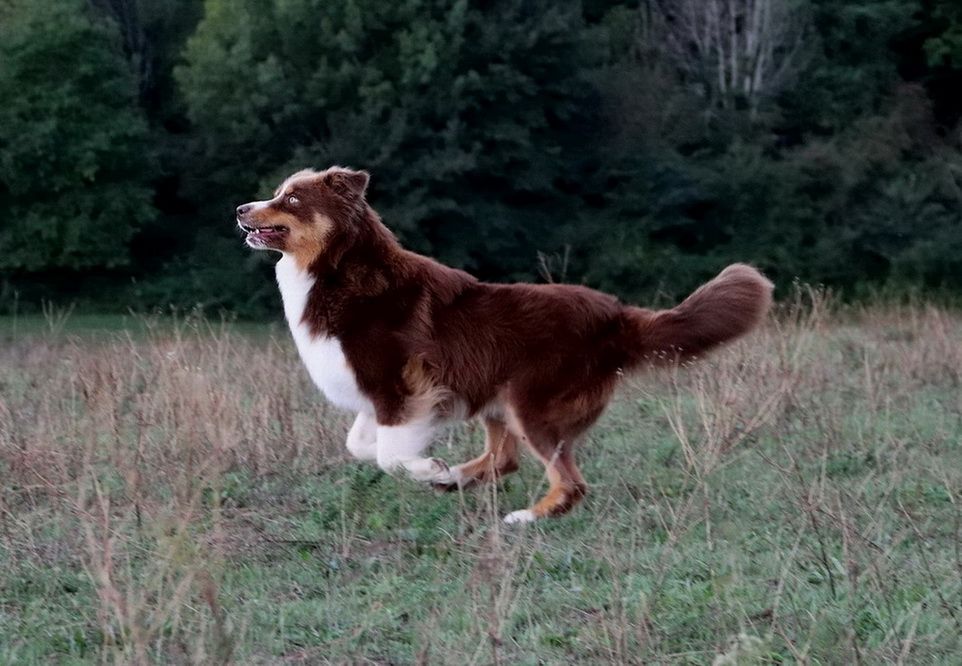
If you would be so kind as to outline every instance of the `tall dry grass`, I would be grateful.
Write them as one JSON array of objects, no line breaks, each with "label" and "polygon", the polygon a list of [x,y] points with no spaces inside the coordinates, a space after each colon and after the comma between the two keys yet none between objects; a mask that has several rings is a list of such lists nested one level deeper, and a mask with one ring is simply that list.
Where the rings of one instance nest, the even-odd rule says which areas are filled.
[{"label": "tall dry grass", "polygon": [[[909,491],[916,477],[934,480],[955,508],[962,470],[940,467],[938,451],[950,446],[958,424],[897,419],[898,411],[929,390],[962,411],[959,383],[962,372],[962,323],[946,311],[923,306],[863,310],[843,309],[821,293],[799,291],[758,334],[703,363],[630,381],[621,404],[600,427],[604,433],[659,422],[673,435],[680,456],[668,464],[683,480],[670,493],[639,473],[645,443],[600,436],[599,455],[611,466],[593,470],[591,498],[581,512],[595,512],[599,521],[580,523],[578,548],[597,557],[609,574],[610,598],[601,608],[584,612],[583,657],[618,663],[682,660],[665,618],[672,591],[695,547],[711,553],[732,536],[731,487],[752,483],[738,471],[751,468],[771,475],[771,538],[779,563],[763,613],[733,616],[739,628],[696,653],[716,663],[741,663],[779,645],[800,663],[810,663],[824,640],[818,625],[831,613],[846,622],[845,658],[859,663],[900,662],[946,643],[946,632],[961,631],[962,564],[956,539],[955,570],[931,549],[932,518]],[[232,503],[228,475],[240,469],[255,483],[322,475],[347,461],[342,442],[347,417],[328,410],[316,395],[284,335],[241,335],[231,327],[198,320],[148,323],[146,334],[75,338],[56,317],[49,331],[13,339],[0,353],[3,376],[0,394],[0,534],[5,550],[40,568],[79,566],[91,580],[97,602],[86,621],[96,628],[98,659],[120,663],[227,663],[253,657],[257,639],[236,599],[224,599],[224,572],[269,535],[249,529],[244,512],[283,513],[287,506],[239,507]],[[460,501],[459,517],[445,528],[464,573],[464,598],[474,620],[470,632],[443,637],[445,604],[440,598],[418,618],[412,662],[509,663],[527,652],[512,634],[536,603],[533,579],[540,551],[559,545],[551,529],[507,530],[499,522],[501,495],[493,486]],[[341,644],[294,649],[288,657],[319,661],[346,654],[375,630],[375,608]],[[345,515],[335,534],[338,556],[347,560],[374,547]],[[824,582],[832,600],[821,612],[800,602],[800,574]],[[897,601],[903,568],[916,567],[928,588],[915,602]],[[869,472],[833,477],[835,467],[872,456]],[[863,624],[867,609],[885,620],[869,641]],[[641,571],[647,578],[641,597],[630,581]],[[631,410],[636,401],[655,408],[645,416]],[[665,535],[652,549],[652,533]],[[734,569],[750,573],[748,560]]]},{"label": "tall dry grass", "polygon": [[70,339],[57,334],[64,324],[58,319],[46,334],[6,348],[3,363],[13,378],[0,399],[0,448],[7,482],[3,510],[8,522],[7,538],[24,540],[9,549],[44,563],[47,553],[29,546],[38,521],[52,520],[62,535],[58,548],[78,556],[98,592],[97,618],[105,652],[121,663],[145,663],[149,654],[180,654],[191,663],[228,662],[235,630],[218,601],[218,580],[225,543],[235,536],[225,533],[221,516],[223,474],[240,466],[260,476],[285,471],[308,475],[345,458],[337,436],[344,419],[319,406],[294,357],[278,338],[251,339],[198,319],[149,323],[145,338],[114,334],[104,339]]}]

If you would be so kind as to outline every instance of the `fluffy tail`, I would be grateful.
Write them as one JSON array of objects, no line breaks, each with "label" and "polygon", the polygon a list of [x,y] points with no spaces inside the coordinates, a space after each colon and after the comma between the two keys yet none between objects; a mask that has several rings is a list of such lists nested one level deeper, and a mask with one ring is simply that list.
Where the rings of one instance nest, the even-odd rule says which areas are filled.
[{"label": "fluffy tail", "polygon": [[658,364],[689,360],[748,332],[760,323],[771,305],[773,284],[753,267],[743,264],[733,264],[724,269],[718,276],[700,287],[679,305],[669,310],[655,311],[634,307],[628,307],[628,315],[632,323],[634,361],[638,364],[645,363]]}]

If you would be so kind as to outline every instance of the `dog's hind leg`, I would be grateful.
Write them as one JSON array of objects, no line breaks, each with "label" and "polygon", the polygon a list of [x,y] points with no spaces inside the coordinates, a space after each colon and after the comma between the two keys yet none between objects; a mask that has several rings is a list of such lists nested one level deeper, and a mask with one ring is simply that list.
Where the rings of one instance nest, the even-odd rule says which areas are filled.
[{"label": "dog's hind leg", "polygon": [[575,506],[586,494],[587,486],[575,462],[574,451],[575,445],[601,414],[611,392],[611,385],[592,392],[584,392],[570,399],[516,404],[510,412],[509,426],[529,448],[544,463],[549,487],[548,492],[529,508],[512,512],[505,516],[505,523],[523,523],[546,517],[562,515]]},{"label": "dog's hind leg", "polygon": [[511,512],[503,518],[506,523],[523,523],[550,516],[558,516],[568,512],[572,508],[584,497],[587,491],[587,486],[575,462],[573,451],[575,441],[552,438],[540,433],[533,435],[529,433],[523,440],[544,464],[549,485],[548,492],[530,508]]}]

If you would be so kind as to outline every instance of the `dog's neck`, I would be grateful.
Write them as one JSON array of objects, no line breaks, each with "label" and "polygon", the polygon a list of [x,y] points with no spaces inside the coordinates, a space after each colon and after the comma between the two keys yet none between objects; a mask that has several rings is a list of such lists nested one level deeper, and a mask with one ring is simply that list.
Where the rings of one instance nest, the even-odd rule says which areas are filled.
[{"label": "dog's neck", "polygon": [[299,267],[293,257],[285,255],[277,265],[276,273],[284,302],[285,313],[292,325],[305,323],[313,336],[339,336],[349,324],[348,318],[358,309],[359,304],[391,299],[392,292],[403,292],[410,272],[405,259],[406,254],[391,234],[384,228],[384,233],[365,234],[346,247],[334,247],[318,256],[306,269]]}]

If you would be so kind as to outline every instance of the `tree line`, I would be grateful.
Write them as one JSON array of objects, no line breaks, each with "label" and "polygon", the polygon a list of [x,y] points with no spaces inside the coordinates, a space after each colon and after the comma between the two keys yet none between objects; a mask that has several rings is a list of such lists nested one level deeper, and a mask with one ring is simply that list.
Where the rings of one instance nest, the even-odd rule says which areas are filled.
[{"label": "tree line", "polygon": [[674,298],[734,260],[751,261],[782,285],[796,278],[841,288],[851,295],[884,288],[962,291],[962,5],[955,0],[492,0],[0,0],[0,283],[0,308],[62,299],[101,309],[205,306],[257,317],[277,306],[268,259],[245,251],[231,219],[235,204],[265,195],[285,174],[306,166],[349,165],[372,171],[370,199],[406,245],[492,280],[567,280],[605,289],[631,300]]}]

